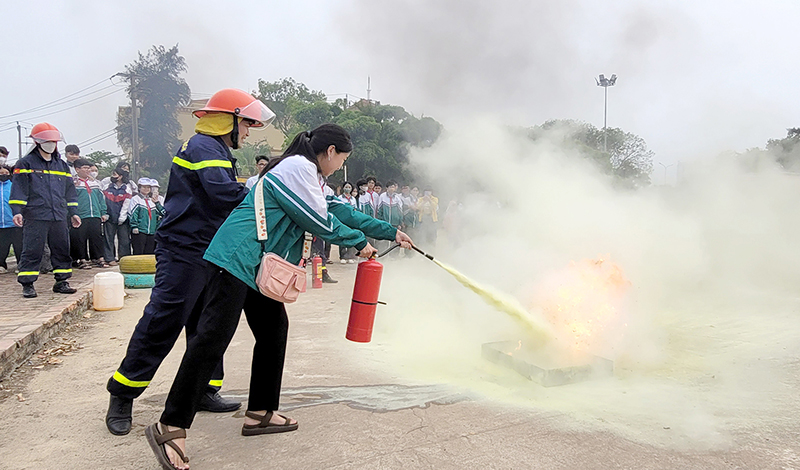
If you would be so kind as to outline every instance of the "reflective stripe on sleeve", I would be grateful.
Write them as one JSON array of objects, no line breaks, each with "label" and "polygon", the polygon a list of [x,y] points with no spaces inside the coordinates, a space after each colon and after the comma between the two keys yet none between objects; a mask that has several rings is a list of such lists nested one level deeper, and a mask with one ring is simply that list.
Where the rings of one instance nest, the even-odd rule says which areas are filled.
[{"label": "reflective stripe on sleeve", "polygon": [[78,203],[76,202],[69,202],[68,201],[67,206],[72,206],[77,207],[78,205]]},{"label": "reflective stripe on sleeve", "polygon": [[45,174],[50,174],[62,176],[67,176],[71,177],[71,173],[64,172],[52,170],[43,170],[42,172]]},{"label": "reflective stripe on sleeve", "polygon": [[39,275],[39,271],[27,271],[23,272],[19,272],[18,274],[18,278],[20,276],[37,276]]},{"label": "reflective stripe on sleeve", "polygon": [[130,380],[124,376],[118,371],[116,371],[112,378],[119,383],[123,385],[131,387],[140,388],[147,387],[151,381],[134,381]]},{"label": "reflective stripe on sleeve", "polygon": [[21,200],[9,200],[9,204],[23,205],[27,205],[27,201]]},{"label": "reflective stripe on sleeve", "polygon": [[35,173],[55,175],[62,176],[71,177],[71,173],[53,170],[49,170],[27,169],[15,169],[14,172],[16,174],[30,174]]},{"label": "reflective stripe on sleeve", "polygon": [[190,162],[177,156],[173,158],[173,163],[184,168],[191,170],[199,170],[204,168],[211,167],[232,168],[232,162],[228,160],[206,160],[195,163]]}]

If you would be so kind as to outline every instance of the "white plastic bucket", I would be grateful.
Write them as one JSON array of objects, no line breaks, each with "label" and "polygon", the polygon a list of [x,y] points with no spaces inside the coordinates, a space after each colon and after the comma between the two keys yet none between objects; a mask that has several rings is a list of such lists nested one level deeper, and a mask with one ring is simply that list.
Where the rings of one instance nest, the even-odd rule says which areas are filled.
[{"label": "white plastic bucket", "polygon": [[124,304],[124,278],[122,274],[115,272],[98,273],[94,278],[93,293],[93,306],[95,310],[102,311],[118,310],[122,308]]}]

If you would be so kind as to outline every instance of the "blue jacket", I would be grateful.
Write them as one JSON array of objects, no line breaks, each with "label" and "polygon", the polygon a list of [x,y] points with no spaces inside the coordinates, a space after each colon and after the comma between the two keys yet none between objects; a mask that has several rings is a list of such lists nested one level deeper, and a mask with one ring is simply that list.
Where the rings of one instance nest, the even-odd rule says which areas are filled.
[{"label": "blue jacket", "polygon": [[50,161],[43,160],[37,147],[17,162],[14,170],[13,181],[9,203],[15,214],[21,213],[27,219],[46,221],[53,221],[66,220],[76,213],[78,205],[77,194],[71,175],[70,169],[66,162],[60,158],[59,152],[54,152]]},{"label": "blue jacket", "polygon": [[122,224],[127,220],[132,195],[131,184],[125,183],[118,187],[111,181],[107,188],[103,191],[106,199],[106,204],[110,222],[114,224]]},{"label": "blue jacket", "polygon": [[160,246],[188,252],[200,259],[217,231],[233,209],[243,200],[248,191],[236,178],[235,159],[221,137],[215,137],[202,134],[196,134],[181,146],[173,160],[164,207],[166,214],[156,233],[156,243]]},{"label": "blue jacket", "polygon": [[4,182],[0,182],[0,228],[11,228],[15,227],[13,220],[13,213],[9,203],[12,184],[11,180]]}]

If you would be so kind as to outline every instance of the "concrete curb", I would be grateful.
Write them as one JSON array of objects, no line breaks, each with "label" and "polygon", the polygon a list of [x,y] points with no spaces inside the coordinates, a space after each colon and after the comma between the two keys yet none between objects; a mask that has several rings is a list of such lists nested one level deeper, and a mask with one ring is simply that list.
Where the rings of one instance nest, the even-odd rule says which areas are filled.
[{"label": "concrete curb", "polygon": [[88,282],[78,286],[78,291],[69,302],[61,302],[44,310],[25,327],[18,328],[10,335],[0,340],[0,379],[4,378],[22,364],[49,339],[57,335],[76,318],[92,306],[92,290],[93,282]]}]

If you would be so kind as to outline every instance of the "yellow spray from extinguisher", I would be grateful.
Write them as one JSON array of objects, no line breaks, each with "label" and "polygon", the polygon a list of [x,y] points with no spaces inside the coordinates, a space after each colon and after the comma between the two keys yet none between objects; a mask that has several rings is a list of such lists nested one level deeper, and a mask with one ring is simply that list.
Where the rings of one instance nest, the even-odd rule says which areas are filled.
[{"label": "yellow spray from extinguisher", "polygon": [[516,299],[494,289],[482,285],[464,275],[455,269],[433,258],[416,247],[412,248],[435,263],[453,276],[457,281],[477,294],[489,305],[497,310],[507,314],[513,319],[526,328],[535,343],[541,345],[555,337],[552,327],[543,319],[537,318],[523,307]]}]

